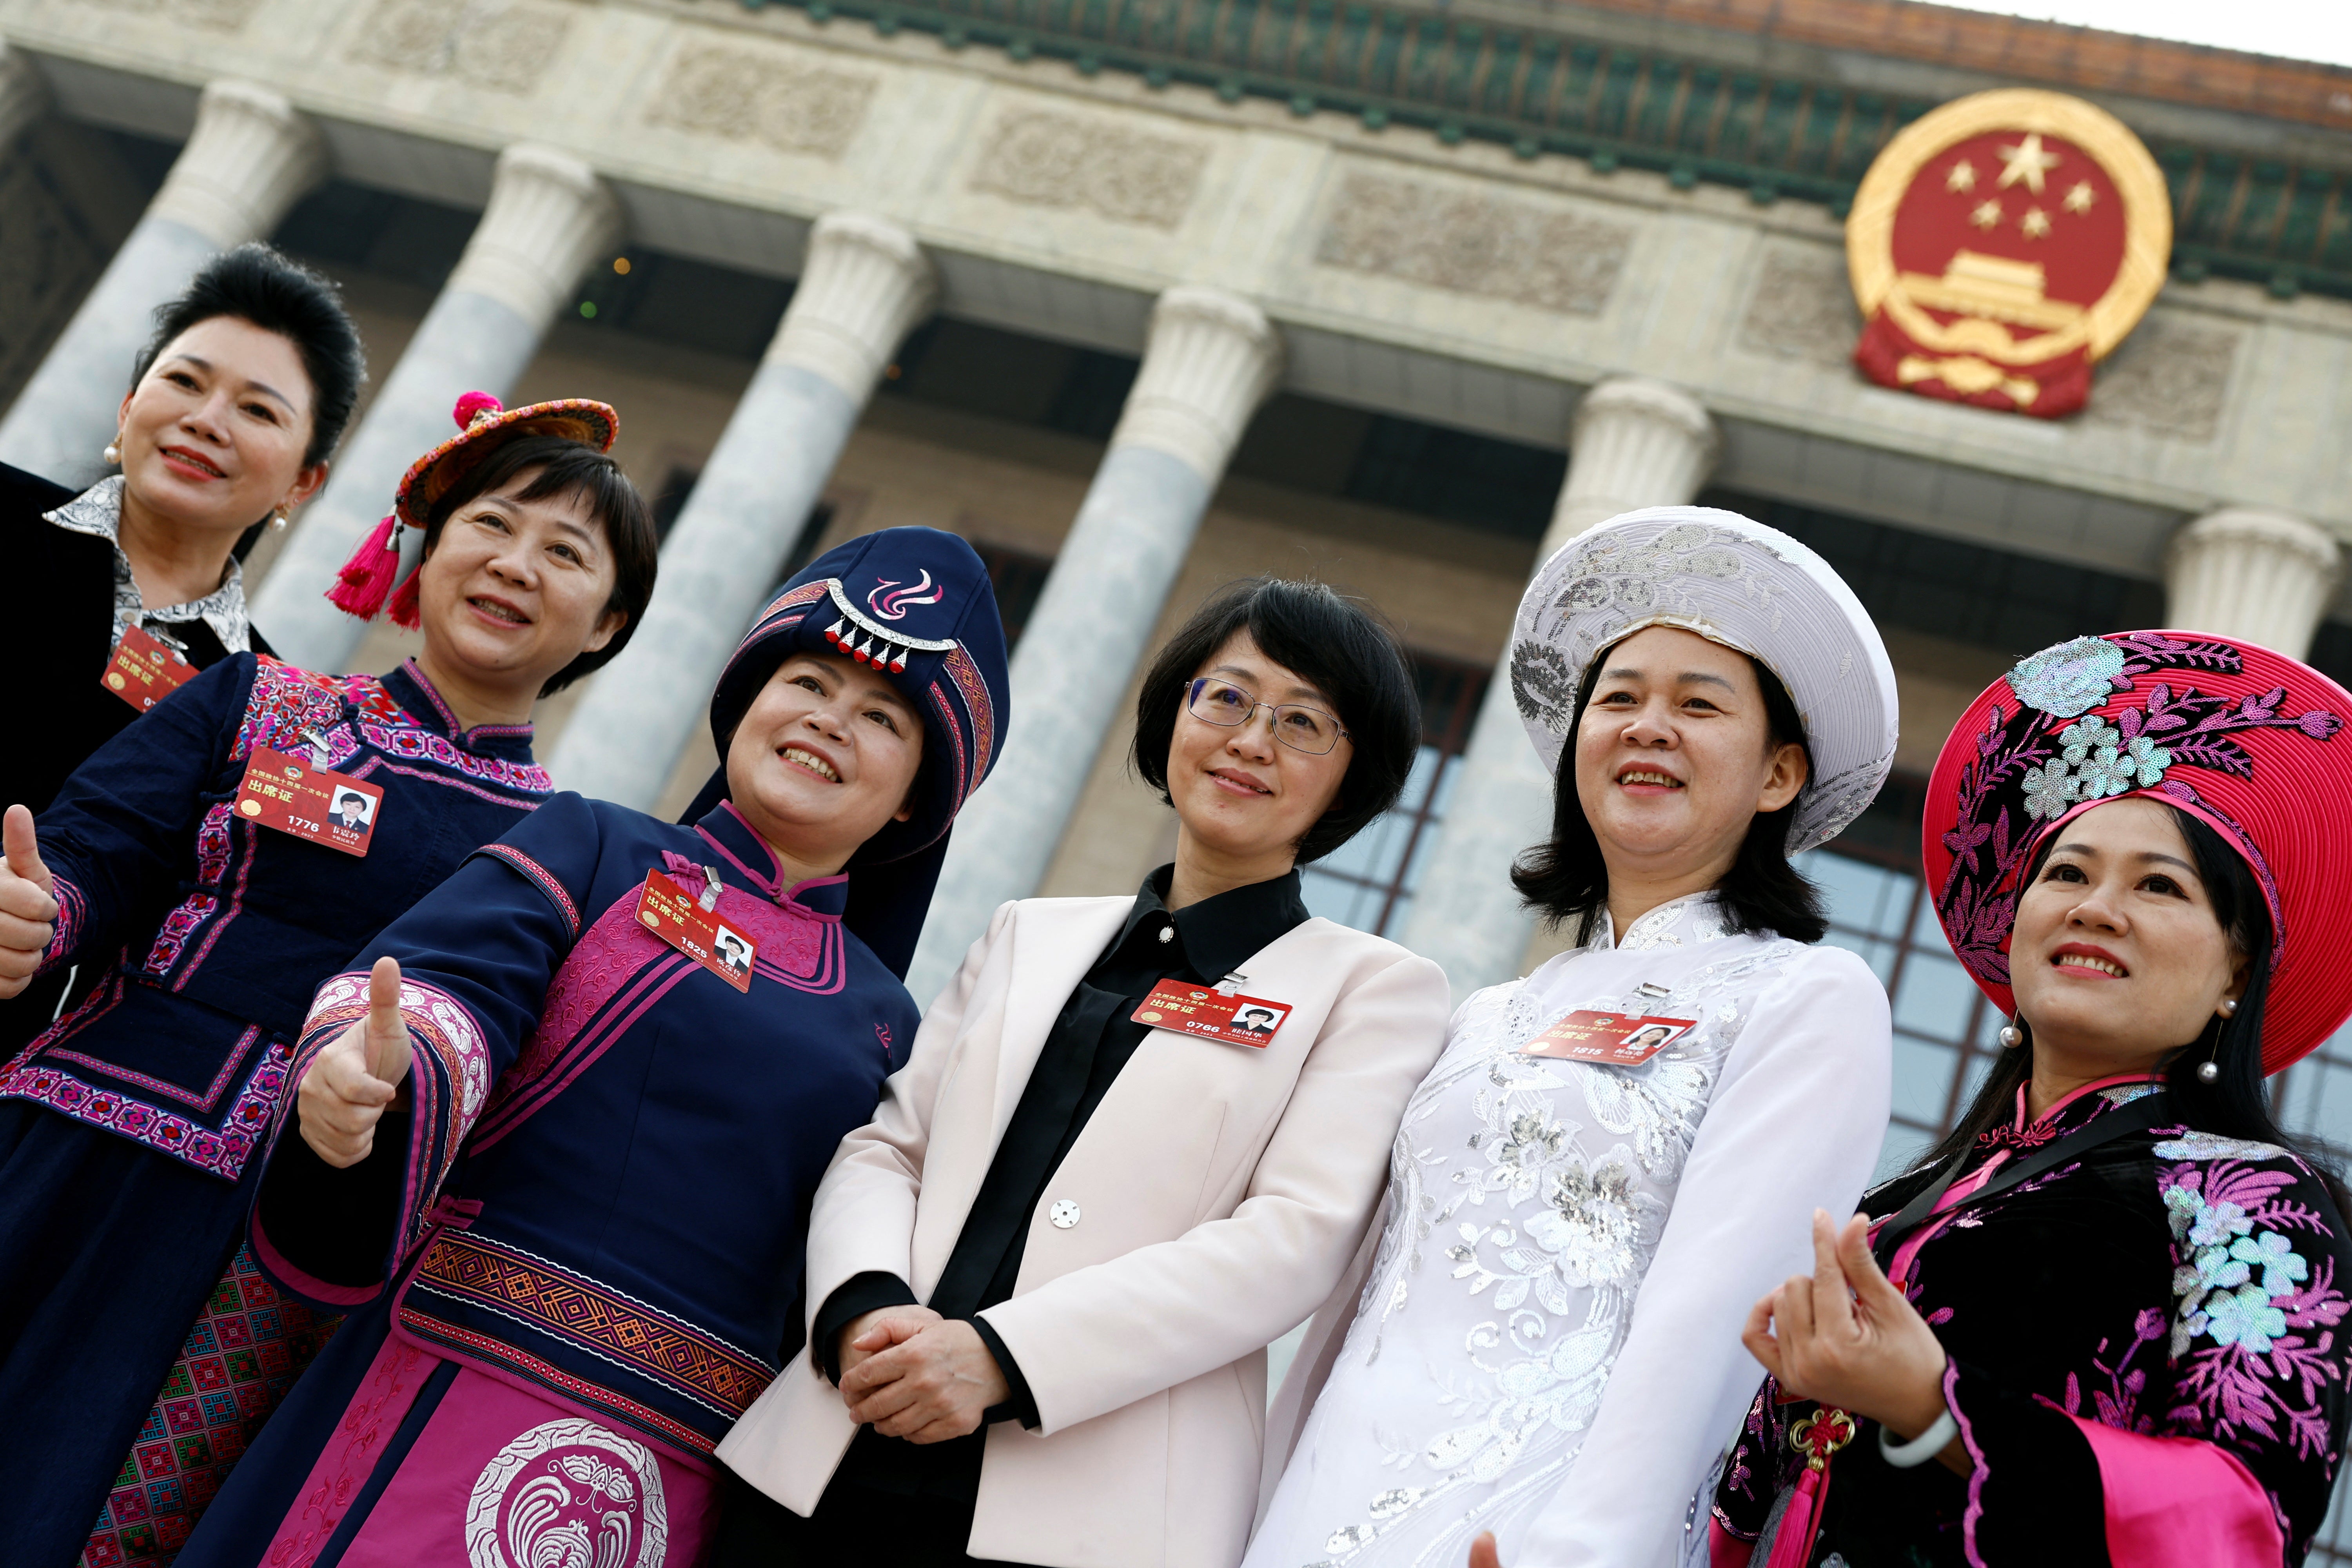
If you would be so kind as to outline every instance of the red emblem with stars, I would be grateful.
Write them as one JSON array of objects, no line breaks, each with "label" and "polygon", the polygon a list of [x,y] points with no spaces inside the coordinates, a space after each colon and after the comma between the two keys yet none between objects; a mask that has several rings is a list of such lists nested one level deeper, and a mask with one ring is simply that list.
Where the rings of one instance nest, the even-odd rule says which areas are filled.
[{"label": "red emblem with stars", "polygon": [[2169,197],[2156,163],[2134,133],[2105,111],[2077,99],[2038,89],[2000,89],[1955,100],[1910,124],[1890,142],[1864,177],[1846,230],[1850,275],[1867,323],[1854,357],[1863,373],[1886,386],[1999,410],[2058,418],[2085,405],[2094,366],[2136,326],[2163,283],[2172,237]]}]

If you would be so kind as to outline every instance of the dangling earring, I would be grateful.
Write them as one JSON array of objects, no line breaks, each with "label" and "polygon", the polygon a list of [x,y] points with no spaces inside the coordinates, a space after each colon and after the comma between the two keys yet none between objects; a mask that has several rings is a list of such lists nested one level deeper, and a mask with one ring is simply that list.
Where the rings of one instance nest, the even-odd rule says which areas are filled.
[{"label": "dangling earring", "polygon": [[2004,1049],[2014,1049],[2022,1045],[2026,1036],[2015,1022],[2004,1026],[1998,1031],[1997,1039]]},{"label": "dangling earring", "polygon": [[104,463],[110,467],[118,465],[121,462],[121,454],[119,443],[121,438],[119,433],[116,440],[109,443],[102,450],[101,456]]},{"label": "dangling earring", "polygon": [[[2214,1030],[2215,1037],[2213,1049],[2207,1061],[2198,1067],[2196,1075],[2200,1082],[2210,1085],[2217,1082],[2221,1075],[2217,1060],[2221,1031],[2219,1027]],[[2219,1005],[2218,1012],[2221,1018],[2225,1021],[2234,1017],[2239,1008],[2239,1002],[2233,998],[2225,998]]]},{"label": "dangling earring", "polygon": [[272,531],[283,531],[288,525],[288,518],[283,510],[273,512],[270,522]]}]

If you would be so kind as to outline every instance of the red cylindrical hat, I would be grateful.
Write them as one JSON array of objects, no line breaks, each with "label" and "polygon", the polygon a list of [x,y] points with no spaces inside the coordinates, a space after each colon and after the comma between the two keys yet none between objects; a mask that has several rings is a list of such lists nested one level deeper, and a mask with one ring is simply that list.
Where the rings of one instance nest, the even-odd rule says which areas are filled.
[{"label": "red cylindrical hat", "polygon": [[2352,910],[2352,741],[2341,737],[2352,694],[2308,666],[2255,644],[2192,632],[2139,631],[2076,638],[2025,658],[1979,697],[1954,726],[1931,774],[1923,825],[1922,861],[1947,939],[1980,988],[2004,1014],[2014,1013],[2008,952],[2021,875],[2046,834],[2064,820],[2105,800],[2137,795],[2187,810],[2221,834],[2249,862],[2270,904],[2275,942],[2263,1028],[2263,1068],[2273,1073],[2311,1052],[2352,1016],[2352,965],[2333,960],[2332,950]]}]

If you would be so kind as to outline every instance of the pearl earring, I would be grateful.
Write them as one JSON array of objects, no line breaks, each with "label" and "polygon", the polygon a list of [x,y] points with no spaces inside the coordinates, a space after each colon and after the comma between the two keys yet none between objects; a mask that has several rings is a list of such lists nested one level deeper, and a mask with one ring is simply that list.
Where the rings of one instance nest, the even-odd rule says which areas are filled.
[{"label": "pearl earring", "polygon": [[2226,1019],[2234,1017],[2239,1008],[2240,1003],[2235,998],[2225,998],[2219,1005],[2220,1016]]},{"label": "pearl earring", "polygon": [[273,512],[270,522],[271,530],[275,531],[283,531],[288,525],[289,521],[283,510]]},{"label": "pearl earring", "polygon": [[117,442],[110,442],[102,450],[101,456],[104,463],[110,467],[119,465],[121,459],[119,438]]},{"label": "pearl earring", "polygon": [[2024,1033],[2014,1025],[2006,1025],[1998,1031],[1997,1038],[2002,1047],[2011,1049],[2017,1048],[2024,1042]]}]

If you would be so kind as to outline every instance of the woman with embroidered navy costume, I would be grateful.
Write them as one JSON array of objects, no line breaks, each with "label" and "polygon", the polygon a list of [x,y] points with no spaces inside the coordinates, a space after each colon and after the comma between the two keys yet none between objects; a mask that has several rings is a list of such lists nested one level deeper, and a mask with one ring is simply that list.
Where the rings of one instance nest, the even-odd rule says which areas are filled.
[{"label": "woman with embroidered navy costume", "polygon": [[[461,434],[412,467],[397,502],[429,546],[402,600],[418,606],[424,650],[383,678],[320,676],[247,652],[199,674],[94,754],[37,819],[19,804],[7,810],[0,894],[0,991],[78,962],[104,974],[90,996],[0,1068],[0,1395],[12,1413],[0,1459],[21,1482],[6,1512],[10,1563],[64,1568],[87,1545],[92,1561],[167,1560],[325,1328],[262,1284],[238,1243],[310,994],[374,931],[551,795],[527,723],[534,700],[616,652],[649,595],[656,550],[647,510],[608,456],[612,410],[583,402],[500,412],[478,395],[460,409]],[[323,795],[306,832],[294,813],[261,819],[289,769],[372,799],[364,837],[334,827]],[[312,841],[341,831],[355,848]]]},{"label": "woman with embroidered navy costume", "polygon": [[[332,283],[257,243],[215,257],[163,309],[120,410],[116,436],[98,456],[118,469],[80,494],[0,464],[0,553],[18,591],[11,602],[10,745],[0,749],[0,804],[45,810],[71,773],[142,712],[152,695],[239,653],[270,651],[248,618],[241,563],[256,541],[321,485],[365,374],[360,342]],[[95,975],[68,968],[48,973],[0,1005],[0,1057],[15,1053],[56,1018],[71,982],[79,999]],[[161,680],[135,681],[115,660],[143,656]]]},{"label": "woman with embroidered navy costume", "polygon": [[2352,971],[2338,960],[2352,889],[2352,745],[2341,733],[2352,696],[2308,667],[2256,646],[2186,631],[2077,638],[2021,662],[1956,725],[1929,784],[1923,858],[1947,938],[1985,994],[2013,1018],[2000,1033],[2005,1050],[1955,1131],[1842,1226],[1816,1213],[1813,1268],[1758,1302],[1744,1340],[1769,1371],[1714,1496],[1713,1568],[1991,1568],[2045,1563],[2272,1568],[2302,1563],[2327,1510],[2352,1413],[2352,1251],[2338,1183],[2272,1122],[2262,1079],[2313,1050],[2352,1013]]},{"label": "woman with embroidered navy costume", "polygon": [[[710,703],[722,764],[685,826],[572,795],[559,796],[386,930],[357,966],[321,987],[299,1047],[299,1128],[280,1122],[253,1225],[254,1247],[274,1277],[310,1301],[357,1308],[223,1493],[181,1560],[184,1568],[254,1563],[482,1565],[595,1560],[650,1568],[697,1562],[716,1520],[715,1445],[798,1346],[797,1291],[810,1196],[842,1136],[866,1119],[919,1019],[902,983],[956,813],[1001,750],[1006,702],[1003,636],[983,563],[954,535],[898,528],[838,547],[787,585],[737,649]],[[729,948],[750,948],[751,974],[730,972]]]}]

